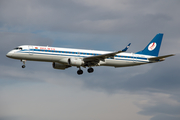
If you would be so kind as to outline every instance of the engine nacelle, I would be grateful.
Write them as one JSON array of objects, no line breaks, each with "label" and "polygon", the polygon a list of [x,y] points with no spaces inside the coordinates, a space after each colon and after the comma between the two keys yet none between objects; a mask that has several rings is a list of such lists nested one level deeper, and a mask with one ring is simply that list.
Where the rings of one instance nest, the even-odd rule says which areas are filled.
[{"label": "engine nacelle", "polygon": [[74,66],[80,66],[84,64],[84,61],[82,59],[76,58],[69,58],[68,60],[68,64]]},{"label": "engine nacelle", "polygon": [[60,63],[55,62],[54,61],[52,65],[54,69],[59,69],[63,70],[70,67],[69,65],[65,65]]}]

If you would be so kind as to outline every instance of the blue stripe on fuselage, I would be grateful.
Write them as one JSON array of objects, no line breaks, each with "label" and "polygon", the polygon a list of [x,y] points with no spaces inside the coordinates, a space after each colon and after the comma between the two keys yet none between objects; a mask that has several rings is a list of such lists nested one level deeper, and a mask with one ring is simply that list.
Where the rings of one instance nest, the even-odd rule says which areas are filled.
[{"label": "blue stripe on fuselage", "polygon": [[[26,53],[37,54],[56,55],[76,57],[84,57],[91,56],[100,55],[102,54],[94,53],[90,53],[78,52],[62,51],[52,50],[48,50],[32,49],[28,50],[30,49],[26,49],[18,51],[20,53]],[[148,62],[147,59],[148,58],[139,57],[127,56],[121,55],[117,55],[113,58],[116,60],[124,60],[129,61],[144,62]],[[114,59],[112,58],[107,58],[110,59]]]}]

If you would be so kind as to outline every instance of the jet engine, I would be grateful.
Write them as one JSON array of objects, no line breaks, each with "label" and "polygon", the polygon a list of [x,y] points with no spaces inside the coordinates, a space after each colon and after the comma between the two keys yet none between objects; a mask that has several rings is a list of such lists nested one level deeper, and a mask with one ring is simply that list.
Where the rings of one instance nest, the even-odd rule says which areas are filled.
[{"label": "jet engine", "polygon": [[61,64],[62,63],[53,62],[52,66],[53,66],[54,69],[59,69],[63,70],[72,66]]},{"label": "jet engine", "polygon": [[84,64],[84,61],[82,59],[76,58],[69,58],[68,60],[68,64],[72,66],[80,66]]}]

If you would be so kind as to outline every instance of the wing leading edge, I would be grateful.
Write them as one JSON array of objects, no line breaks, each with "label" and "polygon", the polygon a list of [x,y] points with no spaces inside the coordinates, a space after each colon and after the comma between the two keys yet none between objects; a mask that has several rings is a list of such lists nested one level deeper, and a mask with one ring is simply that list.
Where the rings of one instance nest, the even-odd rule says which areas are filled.
[{"label": "wing leading edge", "polygon": [[100,55],[94,56],[86,57],[83,59],[85,62],[98,61],[96,60],[100,61],[98,60],[103,60],[107,58],[112,58],[117,54],[122,52],[126,52],[129,47],[131,44],[130,42],[123,50],[118,51],[110,53]]}]

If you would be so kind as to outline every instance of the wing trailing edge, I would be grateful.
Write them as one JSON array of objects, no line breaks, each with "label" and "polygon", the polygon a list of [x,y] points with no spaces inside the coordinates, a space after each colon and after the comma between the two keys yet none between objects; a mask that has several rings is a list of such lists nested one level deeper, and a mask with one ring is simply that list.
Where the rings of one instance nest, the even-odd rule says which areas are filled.
[{"label": "wing trailing edge", "polygon": [[105,54],[94,56],[86,57],[83,59],[85,62],[90,61],[99,60],[103,60],[107,58],[113,57],[117,54],[122,52],[126,52],[127,50],[131,44],[130,42],[124,49],[119,51]]}]

